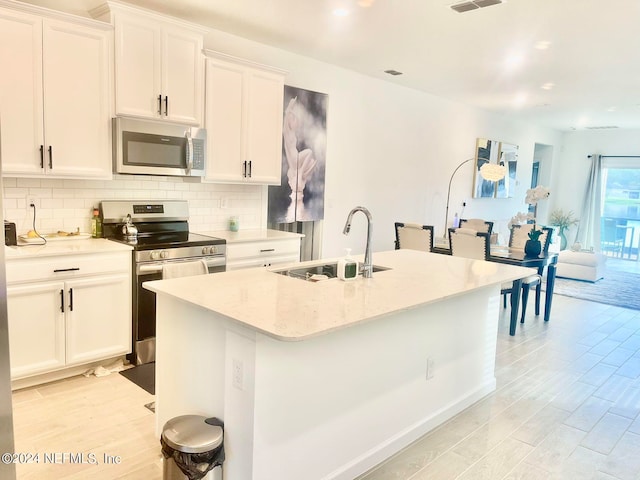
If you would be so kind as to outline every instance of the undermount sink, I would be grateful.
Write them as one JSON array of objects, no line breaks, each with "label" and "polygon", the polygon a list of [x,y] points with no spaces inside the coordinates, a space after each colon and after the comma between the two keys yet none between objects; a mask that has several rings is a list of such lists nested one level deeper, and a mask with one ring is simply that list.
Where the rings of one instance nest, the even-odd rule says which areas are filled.
[{"label": "undermount sink", "polygon": [[[337,262],[332,263],[301,267],[294,267],[282,270],[274,270],[273,273],[275,273],[303,280],[316,281],[324,279],[324,277],[320,277],[312,278],[316,275],[322,275],[328,278],[337,278]],[[391,268],[375,265],[373,265],[373,273],[380,271],[388,270]]]}]

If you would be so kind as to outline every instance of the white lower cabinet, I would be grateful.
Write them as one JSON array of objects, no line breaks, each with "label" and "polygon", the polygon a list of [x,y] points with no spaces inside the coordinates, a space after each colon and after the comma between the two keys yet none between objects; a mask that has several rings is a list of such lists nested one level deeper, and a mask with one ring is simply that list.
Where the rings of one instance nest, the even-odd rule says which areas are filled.
[{"label": "white lower cabinet", "polygon": [[9,337],[12,380],[19,379],[126,354],[131,351],[131,280],[130,251],[122,254],[100,254],[69,256],[63,259],[29,259],[7,263],[7,294]]},{"label": "white lower cabinet", "polygon": [[68,298],[68,308],[66,318],[66,365],[84,363],[129,352],[130,346],[130,323],[118,322],[113,319],[129,318],[131,310],[130,305],[126,300],[130,295],[131,287],[131,280],[127,274],[119,274],[71,281],[66,283]]},{"label": "white lower cabinet", "polygon": [[244,268],[274,266],[280,264],[300,261],[300,237],[295,238],[257,241],[238,243],[227,243],[227,261],[226,270],[234,270]]},{"label": "white lower cabinet", "polygon": [[65,316],[62,310],[64,286],[64,282],[43,282],[34,284],[7,287],[7,303],[8,307],[11,374],[13,379],[57,369],[65,366]]}]

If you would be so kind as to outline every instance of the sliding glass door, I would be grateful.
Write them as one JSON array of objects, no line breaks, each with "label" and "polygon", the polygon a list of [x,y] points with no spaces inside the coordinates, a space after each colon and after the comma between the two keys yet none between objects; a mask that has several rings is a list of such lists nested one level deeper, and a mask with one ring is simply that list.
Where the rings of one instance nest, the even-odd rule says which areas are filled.
[{"label": "sliding glass door", "polygon": [[603,157],[603,173],[602,177],[603,193],[603,200],[601,208],[601,244],[602,252],[610,256],[638,260],[638,249],[640,238],[640,157]]}]

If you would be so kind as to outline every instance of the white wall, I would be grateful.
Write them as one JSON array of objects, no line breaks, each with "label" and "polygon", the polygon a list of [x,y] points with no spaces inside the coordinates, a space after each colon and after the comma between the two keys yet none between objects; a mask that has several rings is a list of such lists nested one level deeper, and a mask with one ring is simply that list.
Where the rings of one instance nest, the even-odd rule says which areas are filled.
[{"label": "white wall", "polygon": [[[553,194],[550,198],[551,208],[561,208],[566,211],[571,209],[579,218],[581,210],[591,162],[588,156],[594,154],[617,156],[632,155],[640,155],[640,130],[615,130],[592,131],[591,130],[568,132],[563,135],[561,148],[553,166],[551,187]],[[569,243],[574,242],[575,228],[572,228],[567,236]]]}]

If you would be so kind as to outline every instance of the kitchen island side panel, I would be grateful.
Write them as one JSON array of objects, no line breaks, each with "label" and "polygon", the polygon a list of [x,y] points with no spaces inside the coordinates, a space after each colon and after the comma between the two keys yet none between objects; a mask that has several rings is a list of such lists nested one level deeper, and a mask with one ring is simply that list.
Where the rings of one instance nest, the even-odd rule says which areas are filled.
[{"label": "kitchen island side panel", "polygon": [[[217,314],[159,294],[157,407],[158,427],[173,416],[190,413],[221,417],[225,422],[225,479],[351,479],[375,465],[495,389],[494,373],[497,326],[500,304],[498,286],[491,286],[438,302],[406,310],[301,342],[283,342],[238,325]],[[181,376],[179,371],[189,369],[197,375]]]}]

